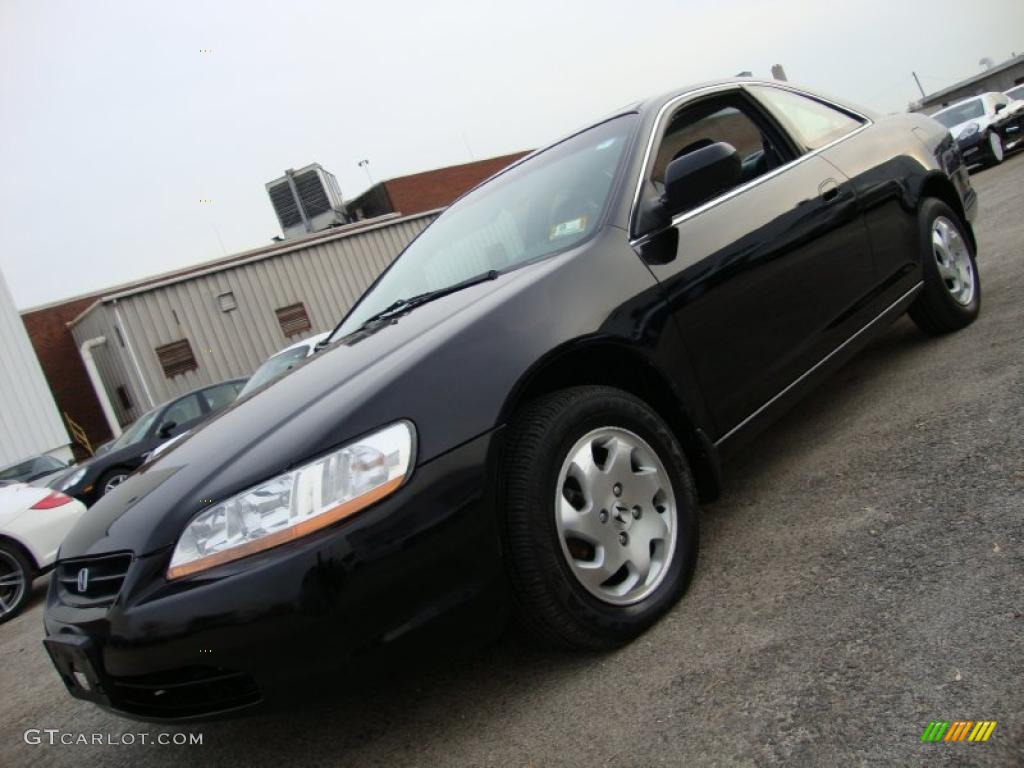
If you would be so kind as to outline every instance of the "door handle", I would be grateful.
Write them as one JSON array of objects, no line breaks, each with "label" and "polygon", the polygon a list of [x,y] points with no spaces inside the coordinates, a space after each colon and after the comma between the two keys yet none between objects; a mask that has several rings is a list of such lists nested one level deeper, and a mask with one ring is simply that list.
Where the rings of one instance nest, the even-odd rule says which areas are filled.
[{"label": "door handle", "polygon": [[839,185],[835,179],[829,178],[822,182],[818,187],[819,194],[825,203],[830,203],[834,201],[839,197],[840,189]]}]

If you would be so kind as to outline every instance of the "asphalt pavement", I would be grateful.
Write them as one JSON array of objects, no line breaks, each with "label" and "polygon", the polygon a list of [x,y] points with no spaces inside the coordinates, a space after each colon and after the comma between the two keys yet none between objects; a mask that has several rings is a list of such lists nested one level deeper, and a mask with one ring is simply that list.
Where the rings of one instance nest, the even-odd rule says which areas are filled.
[{"label": "asphalt pavement", "polygon": [[[423,660],[414,670],[350,690],[342,680],[336,702],[305,711],[179,728],[135,724],[68,697],[41,646],[44,580],[37,581],[31,609],[0,628],[0,766],[379,766],[719,766],[1023,766],[1024,751],[1024,153],[998,167],[975,174],[983,302],[981,318],[964,332],[937,339],[925,338],[905,317],[726,467],[724,497],[703,509],[701,558],[690,593],[639,641],[615,653],[567,655],[536,650],[513,635],[488,648],[440,661]],[[987,743],[921,743],[921,733],[932,720],[995,720],[998,724]],[[105,744],[50,744],[46,728],[77,738],[99,733]],[[202,745],[142,744],[178,733],[201,735]]]}]

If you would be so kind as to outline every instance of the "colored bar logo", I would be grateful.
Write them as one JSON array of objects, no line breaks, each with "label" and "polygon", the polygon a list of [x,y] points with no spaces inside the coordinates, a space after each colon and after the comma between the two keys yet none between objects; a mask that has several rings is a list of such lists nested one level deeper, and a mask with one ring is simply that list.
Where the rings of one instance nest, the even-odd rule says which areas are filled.
[{"label": "colored bar logo", "polygon": [[921,735],[921,742],[956,741],[983,742],[988,740],[997,725],[997,721],[931,721]]}]

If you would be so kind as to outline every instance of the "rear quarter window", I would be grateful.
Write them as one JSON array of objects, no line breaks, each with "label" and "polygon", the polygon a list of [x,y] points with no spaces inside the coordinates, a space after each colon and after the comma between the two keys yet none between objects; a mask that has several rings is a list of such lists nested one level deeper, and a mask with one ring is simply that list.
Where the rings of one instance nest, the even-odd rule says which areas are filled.
[{"label": "rear quarter window", "polygon": [[853,132],[864,124],[863,119],[799,93],[769,86],[751,86],[750,89],[782,123],[788,127],[797,141],[809,150],[817,150]]}]

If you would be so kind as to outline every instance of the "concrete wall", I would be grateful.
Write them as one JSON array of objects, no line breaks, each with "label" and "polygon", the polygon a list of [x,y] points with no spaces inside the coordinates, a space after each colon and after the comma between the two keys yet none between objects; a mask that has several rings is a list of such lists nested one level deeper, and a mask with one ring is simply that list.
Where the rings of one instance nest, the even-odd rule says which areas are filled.
[{"label": "concrete wall", "polygon": [[5,466],[34,455],[48,453],[64,459],[70,458],[69,438],[27,334],[5,280],[0,273],[0,466]]},{"label": "concrete wall", "polygon": [[[93,336],[105,336],[107,344],[95,350],[97,365],[120,421],[125,425],[149,408],[190,390],[231,378],[248,376],[273,353],[304,336],[331,329],[373,281],[418,233],[437,216],[434,212],[373,225],[308,244],[286,245],[272,254],[220,266],[161,284],[107,296],[71,327],[77,346]],[[169,378],[165,376],[155,349],[181,339],[189,340],[198,368]],[[285,338],[274,310],[300,302],[305,306],[312,327],[308,333]],[[230,291],[238,308],[223,312],[217,297]],[[126,409],[115,391],[121,385],[128,393],[133,406]]]}]

